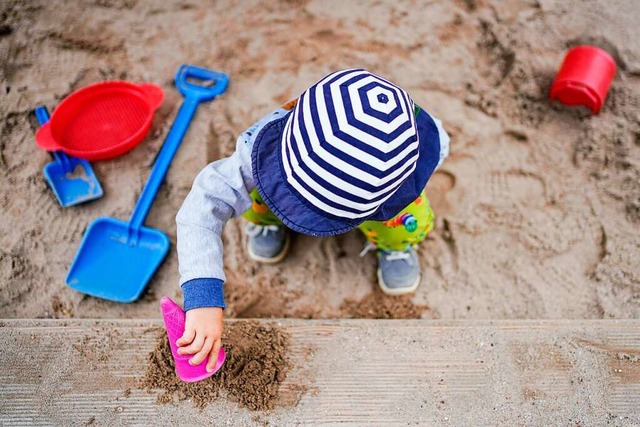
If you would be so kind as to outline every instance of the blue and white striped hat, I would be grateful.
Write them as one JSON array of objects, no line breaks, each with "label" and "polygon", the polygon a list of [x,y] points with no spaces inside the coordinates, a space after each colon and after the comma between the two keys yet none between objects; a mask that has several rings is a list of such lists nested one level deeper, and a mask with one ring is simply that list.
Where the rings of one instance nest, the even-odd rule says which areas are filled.
[{"label": "blue and white striped hat", "polygon": [[437,128],[430,116],[415,106],[413,101],[405,91],[392,83],[363,69],[349,69],[330,74],[304,92],[291,112],[282,118],[266,125],[256,139],[253,149],[253,173],[259,193],[269,208],[291,229],[306,234],[326,236],[345,232],[368,220],[388,220],[408,205],[419,195],[438,162],[440,148]]}]

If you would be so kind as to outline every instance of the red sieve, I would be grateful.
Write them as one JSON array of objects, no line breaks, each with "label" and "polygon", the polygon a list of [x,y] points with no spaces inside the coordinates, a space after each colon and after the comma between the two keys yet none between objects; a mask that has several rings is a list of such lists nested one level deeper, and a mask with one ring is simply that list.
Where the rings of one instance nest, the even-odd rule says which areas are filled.
[{"label": "red sieve", "polygon": [[37,145],[48,151],[60,150],[72,156],[88,160],[102,160],[112,158],[128,151],[141,142],[149,131],[154,111],[160,107],[165,96],[161,87],[151,84],[135,84],[123,81],[107,81],[93,84],[76,91],[66,97],[54,111],[49,122],[36,132]]}]

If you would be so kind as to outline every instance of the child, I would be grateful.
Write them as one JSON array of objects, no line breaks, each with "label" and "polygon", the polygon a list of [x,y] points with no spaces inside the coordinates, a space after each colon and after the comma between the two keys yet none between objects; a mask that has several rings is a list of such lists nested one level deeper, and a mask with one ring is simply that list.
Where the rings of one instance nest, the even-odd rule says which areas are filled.
[{"label": "child", "polygon": [[230,218],[242,215],[250,222],[248,229],[248,253],[252,259],[266,263],[278,262],[286,255],[289,245],[289,230],[314,236],[328,236],[344,233],[357,227],[364,233],[369,243],[365,249],[376,248],[379,262],[378,277],[380,286],[385,293],[395,295],[413,292],[421,281],[416,246],[433,229],[433,213],[423,190],[430,176],[449,153],[449,139],[440,122],[416,105],[405,91],[385,80],[362,69],[349,69],[330,74],[304,92],[300,97],[266,116],[239,136],[235,152],[230,157],[211,163],[201,171],[177,216],[180,281],[184,295],[184,307],[187,312],[185,334],[178,340],[179,354],[195,354],[191,361],[195,366],[210,355],[207,370],[212,371],[221,345],[224,276],[221,231]]}]

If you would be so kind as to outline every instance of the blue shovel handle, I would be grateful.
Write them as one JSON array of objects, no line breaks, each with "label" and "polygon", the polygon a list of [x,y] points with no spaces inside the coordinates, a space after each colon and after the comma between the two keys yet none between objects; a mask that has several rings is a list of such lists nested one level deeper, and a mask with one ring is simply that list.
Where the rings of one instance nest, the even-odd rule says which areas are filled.
[{"label": "blue shovel handle", "polygon": [[[52,153],[54,157],[56,162],[61,164],[64,172],[67,173],[72,172],[71,167],[68,156],[64,152],[60,151],[53,151]],[[35,110],[35,114],[39,124],[41,126],[49,121],[49,115],[47,109],[43,106],[38,106]]]},{"label": "blue shovel handle", "polygon": [[[199,67],[187,65],[182,65],[177,72],[175,78],[175,83],[178,89],[187,100],[192,99],[201,102],[209,101],[213,99],[224,92],[228,86],[229,78],[226,74]],[[191,83],[187,80],[190,78],[197,79],[206,82],[213,82],[213,86],[203,86]]]},{"label": "blue shovel handle", "polygon": [[[229,77],[225,74],[202,68],[189,65],[181,65],[175,76],[175,83],[178,89],[185,98],[170,130],[157,157],[151,173],[136,204],[130,220],[130,231],[134,231],[134,237],[143,224],[155,197],[160,188],[172,160],[187,130],[199,103],[211,100],[225,91],[228,85]],[[186,80],[190,78],[205,81],[213,81],[213,86],[207,87],[197,85]]]}]

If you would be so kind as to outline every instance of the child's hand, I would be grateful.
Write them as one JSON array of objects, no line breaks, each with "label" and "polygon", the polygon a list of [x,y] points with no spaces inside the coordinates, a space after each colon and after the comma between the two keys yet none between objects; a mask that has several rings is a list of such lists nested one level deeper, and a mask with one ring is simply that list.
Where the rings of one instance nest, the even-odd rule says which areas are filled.
[{"label": "child's hand", "polygon": [[208,362],[206,368],[208,372],[212,372],[218,359],[218,353],[221,347],[221,338],[223,326],[223,319],[222,308],[216,307],[202,307],[187,311],[186,316],[185,330],[183,336],[176,341],[179,347],[177,351],[179,355],[192,354],[196,355],[189,360],[190,365],[198,365],[208,356]]}]

